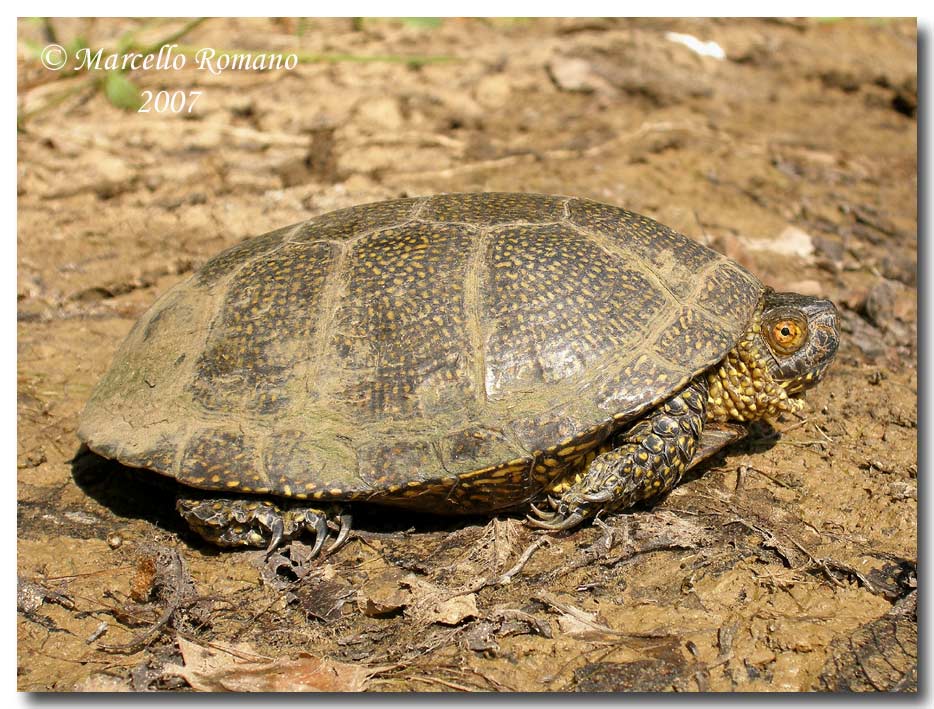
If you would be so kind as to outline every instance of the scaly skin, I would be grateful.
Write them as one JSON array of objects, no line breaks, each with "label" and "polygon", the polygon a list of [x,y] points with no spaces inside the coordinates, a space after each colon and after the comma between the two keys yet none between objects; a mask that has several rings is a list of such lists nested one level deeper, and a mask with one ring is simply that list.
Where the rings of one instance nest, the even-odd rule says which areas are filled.
[{"label": "scaly skin", "polygon": [[[692,462],[706,422],[728,424],[777,419],[782,413],[800,411],[804,401],[790,397],[817,383],[833,359],[838,342],[834,307],[828,302],[794,294],[766,291],[744,336],[715,369],[696,377],[685,388],[633,424],[617,441],[617,447],[596,457],[569,485],[566,479],[554,481],[551,489],[560,495],[560,501],[547,497],[553,510],[545,512],[533,506],[532,526],[553,530],[569,529],[601,512],[621,509],[674,488]],[[786,342],[774,342],[777,335],[786,338]]]},{"label": "scaly skin", "polygon": [[539,512],[540,520],[530,519],[535,526],[552,529],[566,529],[599,512],[625,508],[671,489],[677,484],[693,458],[705,418],[707,405],[707,381],[701,376],[636,423],[618,441],[618,447],[597,456],[563,495],[551,514]]},{"label": "scaly skin", "polygon": [[746,335],[727,355],[720,366],[707,375],[708,393],[707,421],[731,421],[746,422],[754,420],[775,420],[782,412],[797,412],[803,408],[803,400],[790,398],[785,388],[769,374],[767,355],[762,350],[763,346],[759,335],[761,317],[758,311]]},{"label": "scaly skin", "polygon": [[296,538],[306,531],[313,533],[316,537],[311,556],[317,556],[333,529],[337,531],[336,539],[324,552],[330,555],[346,541],[353,519],[336,505],[325,509],[298,505],[279,506],[267,500],[236,498],[191,498],[179,497],[175,507],[188,524],[206,540],[223,547],[266,547],[268,554],[283,542]]}]

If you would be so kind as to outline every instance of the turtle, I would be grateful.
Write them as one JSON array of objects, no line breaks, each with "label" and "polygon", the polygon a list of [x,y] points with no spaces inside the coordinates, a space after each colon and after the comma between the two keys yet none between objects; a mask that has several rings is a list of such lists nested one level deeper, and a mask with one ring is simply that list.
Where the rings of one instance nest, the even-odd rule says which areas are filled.
[{"label": "turtle", "polygon": [[671,490],[689,469],[746,434],[748,423],[802,410],[802,393],[822,379],[839,346],[835,307],[829,300],[772,290],[738,263],[645,216],[589,199],[528,193],[462,193],[392,199],[335,211],[235,244],[163,294],[132,328],[82,412],[77,435],[92,451],[130,467],[147,469],[177,481],[176,509],[193,530],[216,546],[274,548],[305,533],[314,534],[314,554],[334,552],[348,537],[354,507],[361,503],[442,515],[525,514],[530,526],[565,531],[597,516],[652,502]]}]

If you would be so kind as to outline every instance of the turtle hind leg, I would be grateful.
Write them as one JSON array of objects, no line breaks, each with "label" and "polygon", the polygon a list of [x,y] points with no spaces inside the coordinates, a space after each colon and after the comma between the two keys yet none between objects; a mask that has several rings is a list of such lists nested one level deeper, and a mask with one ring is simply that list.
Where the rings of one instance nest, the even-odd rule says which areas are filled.
[{"label": "turtle hind leg", "polygon": [[675,395],[648,413],[617,440],[619,446],[596,457],[568,489],[564,491],[558,501],[552,501],[553,512],[533,508],[533,515],[528,518],[530,525],[551,530],[569,529],[599,512],[627,508],[640,501],[667,492],[677,484],[685,470],[691,466],[704,425],[707,402],[707,381],[700,376]]},{"label": "turtle hind leg", "polygon": [[176,501],[176,509],[190,527],[206,540],[221,547],[254,547],[265,548],[269,554],[284,542],[297,538],[307,531],[315,536],[312,556],[318,556],[333,531],[337,533],[335,539],[325,550],[326,554],[334,553],[348,538],[352,517],[337,506],[322,508],[292,504],[280,506],[268,500],[239,498],[180,497]]}]

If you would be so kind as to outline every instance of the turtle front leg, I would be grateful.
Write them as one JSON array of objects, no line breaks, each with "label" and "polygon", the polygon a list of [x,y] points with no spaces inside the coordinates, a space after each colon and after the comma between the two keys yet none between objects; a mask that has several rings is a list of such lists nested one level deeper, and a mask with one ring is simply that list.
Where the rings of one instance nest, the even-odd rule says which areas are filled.
[{"label": "turtle front leg", "polygon": [[176,509],[190,527],[206,540],[222,547],[265,547],[269,554],[283,542],[299,537],[305,530],[315,535],[312,557],[319,555],[332,531],[336,531],[336,538],[324,553],[331,554],[344,544],[350,532],[352,517],[336,505],[324,509],[298,505],[279,506],[267,500],[236,498],[194,498],[178,497],[176,503]]},{"label": "turtle front leg", "polygon": [[675,395],[648,413],[618,439],[619,446],[598,456],[553,505],[554,511],[533,509],[534,515],[527,518],[533,526],[551,530],[569,529],[599,512],[627,508],[640,501],[670,490],[677,484],[685,470],[691,465],[704,424],[707,404],[707,381],[701,375]]}]

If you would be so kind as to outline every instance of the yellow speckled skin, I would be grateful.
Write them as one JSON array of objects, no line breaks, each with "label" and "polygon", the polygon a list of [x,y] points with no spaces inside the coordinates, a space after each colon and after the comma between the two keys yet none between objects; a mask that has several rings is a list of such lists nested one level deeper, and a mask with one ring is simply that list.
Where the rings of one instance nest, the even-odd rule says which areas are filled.
[{"label": "yellow speckled skin", "polygon": [[757,279],[737,264],[654,221],[619,208],[582,199],[524,194],[483,193],[394,200],[337,211],[239,244],[206,263],[197,273],[162,296],[133,328],[82,414],[79,435],[93,450],[130,466],[149,468],[197,489],[314,501],[361,500],[451,514],[484,512],[521,506],[589,460],[625,426],[722,360],[747,332],[764,289]]}]

